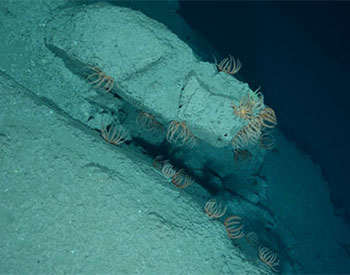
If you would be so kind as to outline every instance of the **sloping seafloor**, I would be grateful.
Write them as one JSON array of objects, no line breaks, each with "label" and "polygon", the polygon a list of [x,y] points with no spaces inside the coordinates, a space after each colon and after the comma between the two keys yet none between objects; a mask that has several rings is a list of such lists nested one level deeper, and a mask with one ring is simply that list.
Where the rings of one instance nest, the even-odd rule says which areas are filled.
[{"label": "sloping seafloor", "polygon": [[[63,70],[65,64],[45,46],[45,23],[60,5],[64,5],[66,1],[24,1],[0,3],[0,34],[5,38],[0,46],[0,210],[1,233],[0,246],[0,274],[108,273],[129,274],[264,274],[272,271],[258,259],[257,250],[248,245],[244,239],[231,241],[227,236],[222,222],[209,220],[202,208],[211,194],[196,182],[187,189],[179,190],[168,179],[152,167],[152,158],[135,146],[125,144],[119,147],[108,144],[101,138],[100,133],[74,118],[59,105],[60,95],[56,97],[57,102],[44,96],[43,90],[52,89],[57,93],[61,90],[76,92],[85,85],[86,90],[91,89],[84,81],[72,80],[78,87],[63,81],[72,78],[70,70]],[[350,236],[348,226],[334,214],[333,207],[330,202],[326,184],[317,166],[292,143],[278,133],[278,151],[267,153],[260,172],[260,177],[265,178],[267,183],[267,202],[254,206],[263,213],[268,212],[277,224],[273,226],[261,224],[261,228],[250,228],[251,231],[261,232],[273,229],[269,236],[276,236],[281,263],[280,268],[282,273],[349,273]],[[165,18],[183,27],[185,34],[193,35],[176,13],[156,8],[148,14],[164,14]],[[226,193],[229,209],[234,213],[236,196]],[[241,214],[253,219],[256,214],[247,212]],[[56,72],[64,72],[63,78]]]}]

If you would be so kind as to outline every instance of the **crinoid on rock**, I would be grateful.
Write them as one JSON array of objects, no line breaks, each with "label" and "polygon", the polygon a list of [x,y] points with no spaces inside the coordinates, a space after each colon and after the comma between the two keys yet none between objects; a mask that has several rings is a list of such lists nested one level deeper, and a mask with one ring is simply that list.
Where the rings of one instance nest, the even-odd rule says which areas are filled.
[{"label": "crinoid on rock", "polygon": [[257,144],[261,135],[262,131],[261,122],[260,118],[256,117],[251,118],[249,122],[243,129],[239,130],[232,140],[232,145],[234,149],[235,150],[239,150],[250,145]]},{"label": "crinoid on rock", "polygon": [[211,199],[207,201],[204,207],[204,209],[209,218],[216,219],[220,218],[221,217],[226,213],[227,208],[226,204],[223,208],[222,204],[215,199]]},{"label": "crinoid on rock", "polygon": [[259,249],[259,256],[260,260],[270,267],[274,272],[278,272],[280,271],[275,268],[280,264],[280,260],[278,259],[278,255],[269,248],[260,246]]},{"label": "crinoid on rock", "polygon": [[250,244],[252,246],[258,246],[260,243],[260,241],[257,234],[255,233],[257,232],[252,231],[248,233],[247,233],[245,237],[249,245]]},{"label": "crinoid on rock", "polygon": [[172,176],[171,180],[174,185],[179,188],[183,189],[187,187],[193,183],[193,181],[192,177],[185,173],[184,169],[180,169]]},{"label": "crinoid on rock", "polygon": [[265,105],[265,108],[260,111],[259,117],[261,121],[261,125],[264,127],[269,128],[275,128],[277,124],[277,120],[276,115],[273,109]]},{"label": "crinoid on rock", "polygon": [[164,161],[163,156],[159,155],[160,156],[156,156],[156,157],[153,161],[153,167],[160,171],[165,176],[169,178],[171,178],[177,173],[177,169],[170,163],[170,160],[165,160]]},{"label": "crinoid on rock", "polygon": [[95,66],[88,66],[87,69],[91,72],[86,78],[88,82],[90,85],[94,85],[94,88],[101,88],[109,92],[111,91],[114,85],[114,79],[111,77],[107,75],[99,68]]},{"label": "crinoid on rock", "polygon": [[152,165],[155,169],[160,170],[161,170],[164,164],[165,163],[170,161],[168,160],[164,160],[162,155],[158,155],[158,157],[157,155],[153,161]]},{"label": "crinoid on rock", "polygon": [[225,58],[219,63],[218,64],[214,55],[215,64],[220,72],[221,71],[222,71],[228,74],[234,75],[235,74],[241,69],[242,65],[242,64],[239,59],[235,60],[233,56],[229,55],[230,56]]},{"label": "crinoid on rock", "polygon": [[251,119],[253,115],[252,110],[253,106],[252,102],[249,97],[242,97],[240,101],[238,106],[237,106],[233,103],[230,105],[233,107],[234,111],[235,114],[241,118],[246,120],[250,120]]},{"label": "crinoid on rock", "polygon": [[264,106],[264,96],[262,92],[260,91],[260,87],[254,91],[250,94],[249,95],[249,99],[253,107],[253,110],[257,110],[255,111],[261,110]]},{"label": "crinoid on rock", "polygon": [[167,138],[168,142],[173,143],[180,142],[181,145],[187,144],[188,145],[192,148],[193,147],[197,144],[197,140],[195,136],[191,133],[187,126],[185,122],[173,121],[169,124],[169,126],[167,132]]},{"label": "crinoid on rock", "polygon": [[117,145],[120,145],[124,143],[129,135],[129,131],[124,129],[119,126],[113,125],[113,124],[107,127],[103,122],[101,125],[101,134],[104,139],[109,143]]},{"label": "crinoid on rock", "polygon": [[267,150],[275,150],[277,147],[277,140],[274,135],[273,131],[270,130],[270,131],[263,130],[263,131],[260,137],[259,142],[259,146]]},{"label": "crinoid on rock", "polygon": [[237,216],[230,216],[228,217],[227,217],[224,223],[229,238],[234,239],[239,239],[245,236],[244,235],[243,229],[244,225],[241,222],[241,217]]},{"label": "crinoid on rock", "polygon": [[158,129],[162,130],[163,129],[163,125],[159,122],[156,119],[152,114],[145,112],[140,112],[138,115],[136,120],[137,124],[143,128],[144,128],[151,131]]}]

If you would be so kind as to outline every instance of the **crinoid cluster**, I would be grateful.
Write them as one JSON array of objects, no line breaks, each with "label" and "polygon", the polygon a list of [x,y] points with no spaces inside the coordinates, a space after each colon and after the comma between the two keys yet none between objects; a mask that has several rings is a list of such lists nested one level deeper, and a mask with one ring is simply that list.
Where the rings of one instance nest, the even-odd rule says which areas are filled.
[{"label": "crinoid cluster", "polygon": [[278,258],[278,254],[267,247],[262,245],[258,236],[256,232],[252,231],[246,234],[244,232],[244,225],[241,220],[242,220],[240,216],[233,215],[226,218],[224,223],[227,234],[230,239],[240,239],[244,237],[248,244],[257,250],[258,256],[260,260],[275,272],[279,272],[276,267],[280,265],[280,261]]},{"label": "crinoid cluster", "polygon": [[[280,264],[277,253],[273,252],[270,248],[262,245],[258,236],[256,232],[252,231],[245,233],[244,229],[244,225],[240,216],[236,215],[230,215],[224,219],[224,226],[227,233],[228,237],[234,241],[244,238],[249,245],[257,251],[257,255],[261,261],[265,264],[275,272],[278,272],[277,268]],[[227,209],[227,205],[224,206],[219,202],[215,199],[209,199],[205,204],[204,208],[205,212],[210,219],[214,220],[218,220],[226,214]]]},{"label": "crinoid cluster", "polygon": [[247,121],[247,125],[237,132],[237,133],[232,140],[232,145],[236,153],[252,145],[259,145],[264,148],[270,150],[274,149],[276,144],[272,134],[271,129],[275,128],[277,124],[276,116],[274,110],[266,105],[264,107],[264,98],[262,93],[258,90],[247,97],[242,98],[237,106],[232,103],[232,106],[234,110],[234,114],[243,119]]},{"label": "crinoid cluster", "polygon": [[280,265],[280,261],[278,258],[278,254],[267,247],[262,245],[258,236],[255,231],[248,232],[245,236],[247,243],[253,247],[257,247],[257,251],[259,259],[270,268],[275,272],[279,272],[276,267]]},{"label": "crinoid cluster", "polygon": [[[235,154],[235,162],[240,162],[249,161],[253,158],[252,153],[248,150],[250,146],[257,145],[266,149],[273,149],[276,144],[271,131],[276,127],[277,123],[276,115],[273,109],[264,104],[264,95],[258,90],[247,95],[241,98],[238,102],[232,103],[233,113],[240,119],[244,121],[245,126],[239,130],[232,140],[232,144]],[[268,266],[272,270],[277,272],[277,267],[280,263],[277,253],[266,247],[261,245],[258,235],[254,232],[244,233],[245,226],[240,216],[231,214],[227,215],[227,205],[222,203],[218,200],[213,198],[205,202],[204,210],[209,219],[218,221],[224,225],[227,235],[233,242],[245,240],[255,249],[260,260]],[[180,189],[186,188],[194,183],[194,179],[183,169],[176,167],[167,159],[163,159],[163,156],[157,156],[153,162],[153,167],[165,177],[175,186]],[[180,145],[186,145],[192,148],[197,144],[197,139],[184,122],[174,120],[169,123],[166,135],[166,138],[169,143]],[[86,78],[89,84],[109,92],[113,92],[114,79],[97,67],[88,66],[89,73]],[[108,143],[119,145],[125,143],[130,135],[129,131],[124,129],[120,126],[113,124],[106,126],[103,122],[101,125],[101,135]],[[164,129],[162,124],[156,119],[154,115],[144,111],[140,111],[137,116],[136,121],[139,127],[150,131]],[[215,64],[218,70],[231,75],[236,74],[240,69],[242,65],[240,61],[235,59],[230,55],[219,63],[215,60]]]}]

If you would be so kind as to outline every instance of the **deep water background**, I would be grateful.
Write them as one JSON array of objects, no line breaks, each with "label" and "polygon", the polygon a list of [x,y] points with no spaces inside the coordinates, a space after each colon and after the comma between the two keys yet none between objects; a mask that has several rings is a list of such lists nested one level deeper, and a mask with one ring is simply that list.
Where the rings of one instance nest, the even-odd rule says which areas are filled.
[{"label": "deep water background", "polygon": [[255,89],[261,86],[265,99],[265,103],[275,109],[281,131],[320,166],[330,188],[332,201],[338,213],[350,221],[350,189],[348,172],[349,168],[348,157],[350,153],[349,137],[350,129],[350,94],[348,81],[350,73],[350,39],[349,35],[350,19],[350,2],[344,2],[237,2],[213,2],[181,1],[179,12],[193,29],[202,35],[221,55],[218,60],[230,54],[242,61],[243,65],[239,76],[250,84],[251,88]]}]

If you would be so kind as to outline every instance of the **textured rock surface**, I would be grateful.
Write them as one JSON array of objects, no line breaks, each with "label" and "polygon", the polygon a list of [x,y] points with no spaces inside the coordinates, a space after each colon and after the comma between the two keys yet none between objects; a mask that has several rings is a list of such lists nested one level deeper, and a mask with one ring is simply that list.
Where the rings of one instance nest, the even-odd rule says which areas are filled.
[{"label": "textured rock surface", "polygon": [[126,146],[122,148],[107,144],[100,136],[54,107],[46,100],[19,85],[4,74],[0,72],[0,126],[1,155],[0,160],[0,203],[1,235],[0,242],[1,250],[0,264],[2,273],[10,274],[69,273],[170,274],[262,274],[266,268],[255,259],[251,262],[232,245],[221,222],[209,220],[203,212],[202,203],[209,194],[196,183],[186,191],[178,189],[166,178],[153,169],[148,158],[131,150]]},{"label": "textured rock surface", "polygon": [[102,4],[82,6],[62,10],[54,13],[47,26],[46,32],[48,47],[72,65],[71,71],[83,71],[85,65],[99,66],[108,75],[114,78],[116,82],[112,92],[117,94],[137,108],[152,114],[162,123],[166,125],[173,120],[185,122],[195,136],[217,147],[227,146],[238,131],[247,123],[233,114],[231,102],[237,104],[241,98],[252,92],[247,85],[224,73],[217,73],[216,65],[198,61],[191,49],[165,26],[147,17],[139,12],[124,8]]},{"label": "textured rock surface", "polygon": [[[233,132],[245,122],[235,120],[230,104],[231,100],[237,103],[240,96],[246,94],[249,88],[231,76],[217,72],[213,63],[199,62],[179,39],[162,25],[149,19],[135,19],[148,23],[173,38],[166,43],[146,27],[147,33],[158,41],[164,51],[158,62],[148,63],[141,59],[140,73],[126,74],[134,69],[126,66],[115,71],[117,77],[113,94],[91,87],[81,73],[81,69],[92,62],[112,74],[119,59],[98,47],[105,43],[85,36],[85,32],[93,36],[87,26],[79,26],[81,31],[72,36],[83,53],[81,57],[70,54],[70,50],[50,44],[48,38],[64,40],[64,32],[70,32],[69,27],[76,28],[72,21],[63,29],[60,25],[47,27],[46,22],[54,20],[63,23],[65,19],[59,16],[69,10],[79,13],[92,12],[88,6],[72,7],[82,2],[52,0],[20,1],[0,0],[0,70],[7,74],[1,74],[0,101],[0,212],[1,231],[0,270],[9,273],[88,273],[143,272],[156,273],[229,274],[262,273],[269,270],[258,260],[256,249],[248,245],[244,240],[228,241],[222,222],[208,220],[202,210],[204,203],[215,195],[228,204],[227,215],[235,214],[242,217],[246,232],[255,231],[263,244],[275,250],[281,260],[282,273],[347,273],[349,232],[344,223],[334,216],[323,180],[312,162],[304,157],[294,146],[278,134],[279,152],[270,153],[262,165],[264,153],[257,153],[251,163],[252,169],[233,160],[232,147],[223,145],[230,142],[225,132]],[[153,97],[154,101],[146,101],[150,109],[165,125],[172,119],[184,120],[198,137],[211,139],[215,146],[203,142],[191,149],[164,142],[166,132],[148,133],[135,124],[138,111],[132,105],[144,110],[143,100],[155,90],[161,95],[172,96],[167,90],[175,91],[174,104],[165,105],[155,103],[166,99]],[[170,147],[174,163],[191,171],[197,182],[184,191],[177,190],[167,179],[151,168],[153,149],[159,146]],[[179,85],[184,91],[179,91],[170,85],[161,89],[165,83],[159,70],[167,70],[180,54],[170,47],[170,42],[180,46],[190,60],[188,77]],[[104,142],[99,133],[102,119],[119,122],[129,128],[132,138],[129,143],[118,148]],[[98,29],[99,22],[90,15],[91,28]],[[165,17],[168,13],[156,9],[149,12]],[[145,78],[137,82],[147,72],[154,82],[154,86]],[[92,46],[80,42],[81,37],[95,42]],[[263,168],[255,176],[248,172],[255,167]],[[105,32],[107,39],[112,39],[115,29]],[[152,146],[138,142],[142,139],[153,141]],[[172,70],[175,75],[183,75],[180,67]],[[138,12],[130,11],[137,17],[146,18]],[[149,85],[148,90],[134,83]],[[170,57],[162,55],[171,52]],[[10,75],[15,82],[5,76]]]}]

